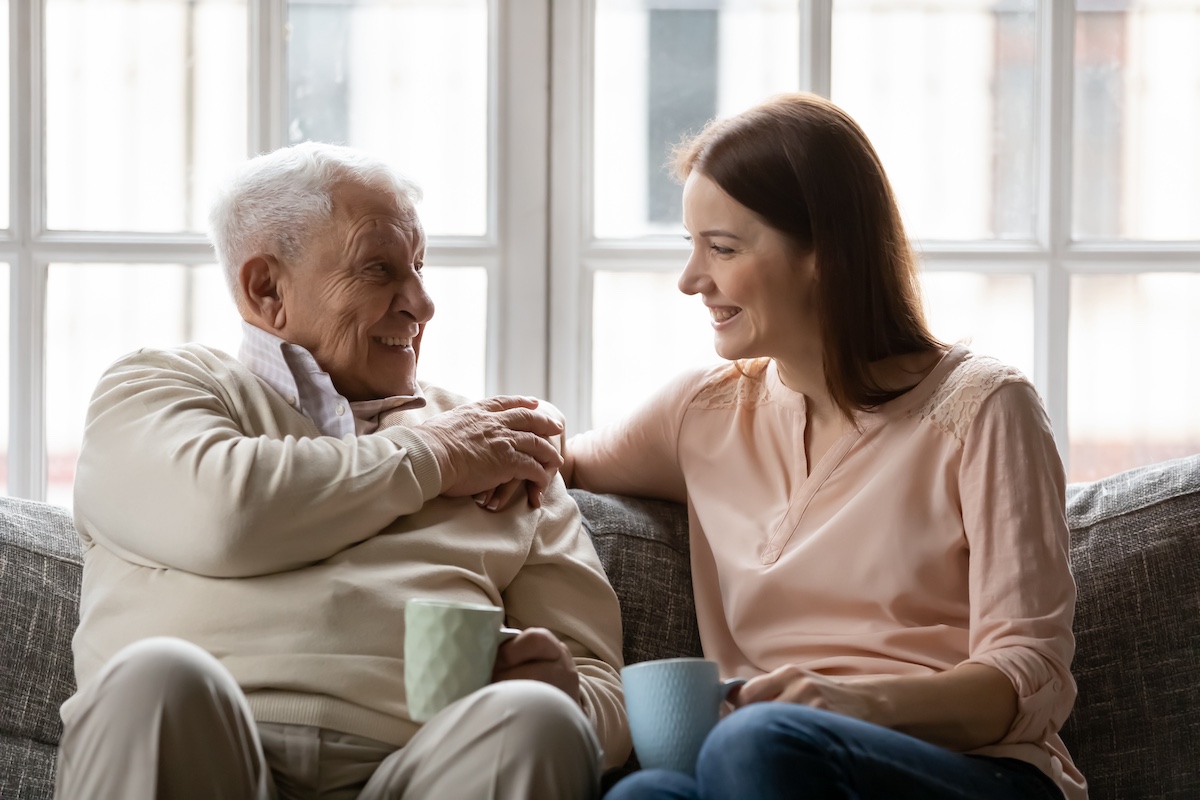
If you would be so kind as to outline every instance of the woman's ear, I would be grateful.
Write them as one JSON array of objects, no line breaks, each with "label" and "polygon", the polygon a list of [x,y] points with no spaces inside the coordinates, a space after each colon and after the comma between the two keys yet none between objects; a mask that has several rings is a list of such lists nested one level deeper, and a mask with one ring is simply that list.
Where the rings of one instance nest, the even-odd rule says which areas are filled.
[{"label": "woman's ear", "polygon": [[286,320],[283,298],[280,288],[281,278],[281,265],[274,256],[260,254],[247,259],[242,265],[239,271],[239,283],[242,295],[247,311],[261,327],[274,331],[281,330]]}]

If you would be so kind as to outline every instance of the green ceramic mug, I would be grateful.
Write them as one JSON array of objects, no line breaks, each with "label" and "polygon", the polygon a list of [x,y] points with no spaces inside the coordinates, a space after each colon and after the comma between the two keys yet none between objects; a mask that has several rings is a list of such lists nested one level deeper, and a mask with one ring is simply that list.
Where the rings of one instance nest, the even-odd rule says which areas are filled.
[{"label": "green ceramic mug", "polygon": [[499,644],[521,632],[515,629],[503,627],[504,610],[495,606],[427,598],[416,598],[408,601],[405,608],[405,684],[409,717],[415,722],[426,722],[448,705],[489,684]]}]

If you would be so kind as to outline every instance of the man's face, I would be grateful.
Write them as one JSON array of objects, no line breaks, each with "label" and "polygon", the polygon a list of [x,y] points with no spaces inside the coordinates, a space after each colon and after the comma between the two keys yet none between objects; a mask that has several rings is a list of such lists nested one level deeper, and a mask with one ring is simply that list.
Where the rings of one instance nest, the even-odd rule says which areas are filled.
[{"label": "man's face", "polygon": [[342,395],[353,401],[414,394],[416,390],[416,366],[421,332],[434,312],[434,305],[424,288],[422,273],[425,245],[423,230],[415,213],[402,211],[392,195],[351,183],[341,183],[333,191],[333,222],[313,237],[304,255],[283,267],[279,288],[284,313],[278,336],[308,349]]}]

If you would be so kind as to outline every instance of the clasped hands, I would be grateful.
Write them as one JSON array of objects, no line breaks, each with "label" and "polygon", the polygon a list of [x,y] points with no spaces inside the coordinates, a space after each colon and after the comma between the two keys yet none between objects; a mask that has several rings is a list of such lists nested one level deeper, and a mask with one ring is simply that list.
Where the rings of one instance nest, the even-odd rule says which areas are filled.
[{"label": "clasped hands", "polygon": [[474,496],[481,506],[496,510],[502,505],[492,501],[492,496],[503,487],[507,501],[523,484],[531,507],[541,507],[541,496],[563,464],[563,456],[550,438],[563,434],[565,426],[560,412],[549,404],[540,404],[536,398],[517,396],[498,396],[462,405],[430,418],[412,429],[431,449],[441,472],[441,494],[450,497]]},{"label": "clasped hands", "polygon": [[749,680],[731,692],[727,700],[735,707],[742,707],[753,703],[773,701],[798,703],[879,724],[883,721],[885,704],[882,696],[869,681],[840,681],[794,665],[788,665]]}]

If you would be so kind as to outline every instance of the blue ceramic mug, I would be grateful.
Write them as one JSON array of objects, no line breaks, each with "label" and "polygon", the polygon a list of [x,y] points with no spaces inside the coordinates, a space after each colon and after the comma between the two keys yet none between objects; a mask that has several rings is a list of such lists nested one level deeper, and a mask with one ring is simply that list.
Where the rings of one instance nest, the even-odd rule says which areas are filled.
[{"label": "blue ceramic mug", "polygon": [[624,667],[621,671],[626,707],[635,751],[641,767],[669,769],[690,775],[694,774],[698,755],[705,739],[719,719],[721,705],[733,687],[746,683],[744,679],[720,680],[716,663],[702,658],[674,658],[641,662]]}]

